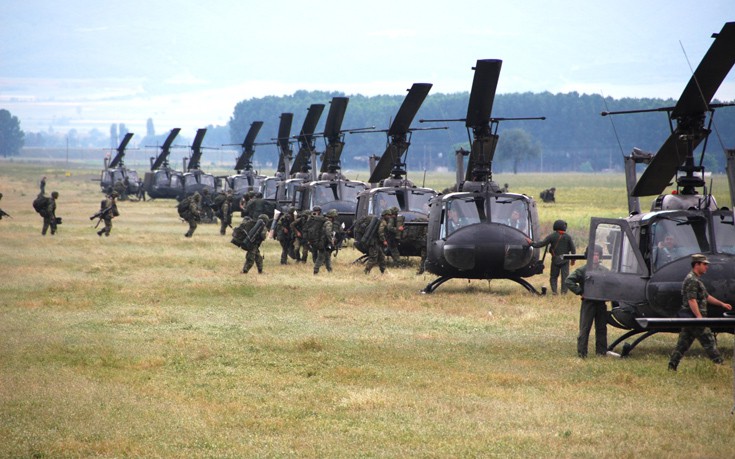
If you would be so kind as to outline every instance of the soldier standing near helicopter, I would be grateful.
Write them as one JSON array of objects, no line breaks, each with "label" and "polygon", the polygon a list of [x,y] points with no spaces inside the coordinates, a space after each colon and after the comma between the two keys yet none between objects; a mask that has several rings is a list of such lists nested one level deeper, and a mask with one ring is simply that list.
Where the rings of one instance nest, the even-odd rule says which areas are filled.
[{"label": "soldier standing near helicopter", "polygon": [[118,197],[118,193],[114,191],[105,199],[101,202],[101,206],[99,216],[104,222],[105,226],[97,232],[97,235],[101,237],[102,235],[109,236],[112,228],[112,218],[119,216],[116,200]]},{"label": "soldier standing near helicopter", "polygon": [[225,197],[220,206],[219,211],[219,216],[221,225],[220,228],[220,234],[225,236],[227,227],[231,225],[232,220],[233,194],[232,190],[228,190],[225,195]]},{"label": "soldier standing near helicopter", "polygon": [[295,257],[294,250],[294,236],[292,228],[292,224],[294,223],[294,217],[295,207],[289,207],[285,213],[279,217],[276,229],[276,235],[275,237],[279,242],[282,248],[280,263],[284,265],[288,263],[288,257],[290,256]]},{"label": "soldier standing near helicopter", "polygon": [[[553,225],[554,232],[550,234],[540,242],[533,242],[531,239],[527,238],[528,243],[534,248],[549,247],[548,251],[551,253],[550,286],[553,294],[557,294],[557,280],[561,274],[561,294],[567,294],[568,288],[565,282],[569,274],[570,261],[563,258],[563,255],[576,253],[575,245],[571,237],[566,233],[567,223],[562,220],[556,220]],[[574,265],[574,259],[570,263]]]},{"label": "soldier standing near helicopter", "polygon": [[384,249],[388,247],[387,236],[386,232],[387,222],[390,217],[390,210],[387,209],[382,212],[382,216],[374,235],[368,242],[368,257],[365,268],[365,274],[368,274],[374,266],[378,266],[381,273],[384,273],[386,268],[386,259]]},{"label": "soldier standing near helicopter", "polygon": [[331,252],[335,246],[334,220],[338,216],[338,212],[334,209],[332,209],[325,214],[326,219],[322,225],[321,229],[321,233],[315,248],[317,255],[315,261],[313,274],[317,275],[322,265],[324,265],[328,272],[332,272],[331,259]]},{"label": "soldier standing near helicopter", "polygon": [[[709,262],[704,254],[693,254],[691,258],[691,271],[684,279],[681,290],[683,303],[678,317],[689,317],[702,318],[707,316],[707,305],[712,304],[732,311],[731,305],[723,302],[710,295],[700,277],[707,272]],[[709,327],[683,327],[680,331],[676,347],[669,360],[668,369],[672,371],[676,371],[679,363],[695,339],[699,341],[711,360],[717,364],[723,364],[723,359],[718,350],[714,336]]]},{"label": "soldier standing near helicopter", "polygon": [[[263,257],[259,250],[261,243],[267,238],[268,232],[268,222],[269,218],[265,213],[258,216],[257,221],[248,227],[248,245],[245,263],[242,272],[246,274],[252,267],[255,263],[259,275],[263,273]],[[259,220],[263,224],[258,224]]]}]

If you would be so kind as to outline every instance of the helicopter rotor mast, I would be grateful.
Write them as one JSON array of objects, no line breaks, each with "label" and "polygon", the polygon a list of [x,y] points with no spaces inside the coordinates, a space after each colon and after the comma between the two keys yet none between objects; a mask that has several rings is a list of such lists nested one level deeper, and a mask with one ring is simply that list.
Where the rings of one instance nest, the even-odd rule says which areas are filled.
[{"label": "helicopter rotor mast", "polygon": [[317,125],[325,106],[324,104],[313,104],[307,109],[307,114],[304,120],[300,134],[294,138],[299,142],[300,147],[298,152],[291,167],[290,174],[293,175],[301,171],[306,167],[314,167],[311,163],[311,156],[315,151],[314,138],[314,134]]},{"label": "helicopter rotor mast", "polygon": [[405,98],[387,132],[388,144],[384,153],[380,158],[368,181],[372,183],[377,183],[392,175],[398,180],[406,175],[404,159],[410,145],[410,133],[414,130],[410,126],[414,118],[427,96],[433,84],[429,83],[414,83]]},{"label": "helicopter rotor mast", "polygon": [[126,133],[124,137],[118,147],[116,156],[109,162],[108,168],[115,168],[119,166],[124,166],[123,160],[125,154],[125,150],[128,144],[134,135],[133,133]]},{"label": "helicopter rotor mast", "polygon": [[[695,188],[704,186],[703,178],[693,176],[697,172],[702,172],[703,168],[694,164],[693,152],[701,142],[707,138],[710,131],[705,125],[706,112],[710,112],[710,124],[715,108],[731,104],[714,104],[710,103],[718,89],[735,63],[735,22],[730,22],[725,24],[720,32],[712,35],[715,39],[689,81],[677,103],[673,108],[655,109],[649,111],[668,111],[672,132],[644,171],[632,192],[633,196],[660,195],[668,185],[672,177],[679,171],[685,173],[676,180],[682,194],[696,194]],[[603,112],[603,116],[607,114],[626,113],[624,112]],[[677,127],[672,128],[674,120]]]},{"label": "helicopter rotor mast", "polygon": [[159,169],[162,167],[167,168],[169,164],[168,162],[168,158],[170,154],[170,149],[173,142],[176,137],[180,132],[181,128],[173,128],[161,146],[161,151],[159,154],[151,164],[151,172]]}]

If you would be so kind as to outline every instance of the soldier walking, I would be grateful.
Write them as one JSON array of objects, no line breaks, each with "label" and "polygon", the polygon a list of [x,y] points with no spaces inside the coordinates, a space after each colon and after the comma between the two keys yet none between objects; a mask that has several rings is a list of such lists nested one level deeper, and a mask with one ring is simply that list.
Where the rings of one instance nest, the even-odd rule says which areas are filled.
[{"label": "soldier walking", "polygon": [[381,273],[384,273],[386,268],[386,259],[384,249],[388,247],[388,244],[386,232],[387,222],[390,217],[390,210],[387,209],[382,212],[382,216],[373,237],[368,240],[368,257],[365,268],[365,273],[368,274],[374,266],[378,266]]},{"label": "soldier walking", "polygon": [[227,227],[231,226],[233,209],[233,194],[232,190],[228,190],[223,201],[220,206],[219,211],[219,216],[221,225],[220,228],[220,234],[225,236]]},{"label": "soldier walking", "polygon": [[286,213],[284,213],[279,219],[276,228],[276,238],[279,242],[282,249],[280,263],[284,265],[288,263],[288,256],[295,257],[293,243],[294,245],[294,236],[292,226],[295,220],[294,217],[295,207],[289,207]]},{"label": "soldier walking", "polygon": [[247,232],[246,253],[246,261],[241,272],[246,274],[252,267],[255,263],[259,275],[263,273],[263,257],[259,250],[260,245],[266,238],[268,234],[268,225],[269,217],[265,214],[260,214],[257,220],[252,220],[248,217],[244,217],[250,221],[250,224],[246,224],[245,228]]},{"label": "soldier walking", "polygon": [[[563,255],[576,253],[575,245],[571,237],[566,233],[567,223],[562,220],[556,220],[553,226],[553,232],[540,242],[534,242],[528,238],[526,239],[533,248],[547,247],[552,256],[550,274],[550,286],[553,294],[557,294],[557,280],[561,274],[561,293],[566,295],[568,288],[565,282],[569,274],[570,261],[563,258]],[[572,260],[570,265],[574,264],[574,260]]]},{"label": "soldier walking", "polygon": [[180,204],[180,208],[183,207],[183,211],[180,211],[180,215],[189,225],[189,230],[185,233],[185,237],[189,238],[192,237],[197,227],[197,223],[201,217],[201,195],[196,191],[191,197],[187,198]]},{"label": "soldier walking", "polygon": [[[732,311],[732,306],[717,299],[709,294],[704,284],[701,280],[701,276],[707,273],[709,262],[704,254],[693,254],[691,258],[691,271],[684,279],[681,290],[683,303],[679,314],[681,318],[689,317],[702,318],[707,316],[707,304],[712,304]],[[669,370],[676,371],[681,360],[695,339],[699,341],[709,357],[715,364],[723,364],[723,359],[718,350],[714,336],[709,327],[683,327],[680,331],[676,347],[670,358],[668,365]]]},{"label": "soldier walking", "polygon": [[293,236],[293,249],[296,262],[306,262],[308,255],[308,246],[304,232],[306,222],[310,216],[310,210],[302,210],[294,220],[291,226],[291,232]]},{"label": "soldier walking", "polygon": [[331,257],[331,253],[335,246],[335,242],[334,221],[338,214],[337,210],[332,209],[325,214],[326,219],[322,225],[320,236],[316,244],[317,258],[316,256],[313,273],[315,276],[319,271],[322,265],[324,265],[328,272],[332,272]]},{"label": "soldier walking", "polygon": [[112,218],[119,216],[116,199],[118,198],[118,193],[114,191],[103,201],[102,199],[100,211],[97,216],[104,221],[104,227],[97,232],[97,235],[101,237],[102,235],[109,236],[112,228]]}]

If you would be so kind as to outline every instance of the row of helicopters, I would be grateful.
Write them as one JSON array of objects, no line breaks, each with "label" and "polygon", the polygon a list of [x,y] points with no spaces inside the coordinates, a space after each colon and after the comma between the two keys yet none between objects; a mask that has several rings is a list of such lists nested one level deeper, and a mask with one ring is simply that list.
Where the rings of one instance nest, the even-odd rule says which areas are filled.
[{"label": "row of helicopters", "polygon": [[[140,185],[153,198],[179,198],[210,186],[212,191],[231,189],[238,198],[248,191],[260,191],[265,199],[275,201],[281,212],[291,206],[299,210],[319,206],[325,211],[335,209],[346,229],[365,216],[378,218],[384,210],[396,206],[407,227],[421,227],[426,240],[399,240],[399,253],[406,256],[426,255],[425,271],[438,276],[421,291],[430,294],[449,279],[509,279],[531,292],[543,295],[527,279],[544,271],[542,253],[527,242],[541,238],[536,201],[529,195],[505,192],[491,177],[500,122],[538,120],[545,117],[503,118],[491,115],[502,63],[499,59],[477,60],[465,118],[434,120],[422,119],[418,122],[465,122],[470,148],[456,151],[457,173],[455,186],[442,193],[416,185],[407,179],[406,160],[413,132],[446,127],[415,128],[410,126],[433,85],[419,82],[412,86],[389,127],[381,131],[372,127],[343,130],[342,124],[349,98],[333,97],[323,133],[314,133],[325,105],[310,105],[299,135],[290,136],[293,113],[281,113],[277,139],[272,139],[279,151],[278,169],[273,177],[260,176],[251,164],[262,120],[251,123],[235,165],[236,175],[216,178],[199,170],[204,129],[197,132],[186,173],[171,170],[167,159],[178,129],[172,130]],[[646,330],[640,319],[673,318],[681,305],[680,284],[689,270],[690,254],[706,253],[712,263],[704,281],[711,294],[727,303],[735,303],[735,224],[732,208],[719,207],[707,189],[702,164],[716,109],[734,104],[711,103],[714,95],[735,63],[735,22],[729,22],[714,36],[713,42],[675,106],[636,111],[602,112],[603,117],[656,110],[667,114],[671,134],[655,154],[636,150],[624,157],[630,216],[621,219],[591,218],[588,247],[603,247],[603,269],[589,268],[584,297],[613,303],[608,323],[629,331],[609,347],[613,348],[629,337],[641,335],[633,345],[626,344],[625,354],[653,332],[679,330],[675,327]],[[368,183],[349,180],[341,174],[340,163],[345,133],[386,133],[386,149],[380,157],[371,157]],[[735,204],[735,151],[723,148],[726,155],[731,201]],[[124,169],[121,157],[130,139],[126,136],[105,172],[113,175]],[[649,212],[641,212],[639,197],[656,196]],[[670,238],[677,241],[677,251],[669,250],[666,258],[660,254]],[[725,318],[716,326],[732,332],[735,319]],[[317,154],[315,140],[323,136],[326,149]],[[663,195],[673,178],[677,190]],[[648,164],[638,180],[637,164]],[[298,141],[299,149],[294,157],[291,144]],[[700,145],[698,162],[694,155]]]}]

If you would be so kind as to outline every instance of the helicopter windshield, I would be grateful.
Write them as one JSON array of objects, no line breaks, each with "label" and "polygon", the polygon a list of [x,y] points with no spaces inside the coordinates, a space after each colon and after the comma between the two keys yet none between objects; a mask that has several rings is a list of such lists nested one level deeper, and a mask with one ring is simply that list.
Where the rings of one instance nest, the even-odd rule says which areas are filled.
[{"label": "helicopter windshield", "polygon": [[368,214],[380,216],[384,210],[394,207],[401,208],[395,191],[381,191],[374,194],[370,203],[371,205],[368,210]]},{"label": "helicopter windshield", "polygon": [[529,235],[529,209],[527,201],[521,198],[501,195],[489,200],[490,206],[490,216],[492,222],[503,224],[519,230],[525,234]]},{"label": "helicopter windshield", "polygon": [[652,256],[653,267],[658,268],[670,262],[695,253],[706,252],[710,251],[709,235],[707,229],[707,220],[701,216],[683,216],[679,217],[663,218],[653,223],[652,228],[653,245]]},{"label": "helicopter windshield", "polygon": [[406,193],[409,197],[408,210],[414,212],[419,212],[428,215],[429,211],[429,202],[431,198],[435,196],[434,192],[423,190],[410,190],[410,193]]},{"label": "helicopter windshield", "polygon": [[732,211],[722,211],[713,213],[713,223],[717,248],[718,253],[735,254],[735,224]]},{"label": "helicopter windshield", "polygon": [[214,189],[215,184],[215,180],[214,176],[207,174],[202,174],[200,177],[200,183],[203,185],[212,189]]},{"label": "helicopter windshield", "polygon": [[274,178],[268,178],[263,182],[261,191],[265,199],[276,199],[277,188],[277,184],[278,180]]},{"label": "helicopter windshield", "polygon": [[357,202],[357,194],[365,189],[365,185],[358,182],[330,182],[318,184],[314,187],[313,198],[313,205],[322,205],[340,200],[351,201]]},{"label": "helicopter windshield", "polygon": [[468,198],[454,199],[446,202],[446,210],[441,230],[441,237],[445,237],[450,235],[459,229],[466,226],[476,224],[486,220],[484,212],[484,199],[472,197]]},{"label": "helicopter windshield", "polygon": [[252,176],[235,176],[233,182],[233,189],[235,193],[240,194],[247,192],[252,185]]}]

